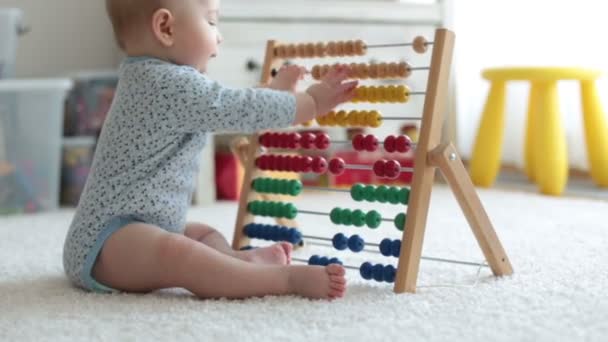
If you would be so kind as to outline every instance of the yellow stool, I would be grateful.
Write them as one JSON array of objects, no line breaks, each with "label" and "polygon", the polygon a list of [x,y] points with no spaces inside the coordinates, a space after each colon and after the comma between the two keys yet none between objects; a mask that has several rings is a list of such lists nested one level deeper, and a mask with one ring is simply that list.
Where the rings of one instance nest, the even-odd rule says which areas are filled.
[{"label": "yellow stool", "polygon": [[578,68],[544,67],[517,67],[515,68],[496,68],[488,69],[483,72],[483,77],[492,83],[479,128],[470,165],[471,178],[477,186],[488,187],[494,183],[500,167],[500,156],[503,144],[506,89],[506,81],[529,81],[531,85],[529,100],[525,147],[525,171],[529,179],[537,183],[543,194],[560,195],[563,191],[567,181],[569,169],[565,135],[559,110],[557,82],[561,80],[580,80],[587,150],[592,179],[600,186],[608,187],[608,121],[602,110],[595,81],[600,77],[601,71]]}]

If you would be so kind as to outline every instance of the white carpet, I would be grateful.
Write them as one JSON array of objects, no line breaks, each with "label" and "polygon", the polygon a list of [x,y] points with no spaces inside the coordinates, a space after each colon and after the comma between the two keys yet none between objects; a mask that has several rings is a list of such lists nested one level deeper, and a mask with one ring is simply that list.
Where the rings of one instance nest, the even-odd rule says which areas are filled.
[{"label": "white carpet", "polygon": [[[254,299],[239,301],[216,300],[201,301],[180,290],[169,290],[147,295],[100,295],[86,293],[70,287],[63,275],[61,263],[61,249],[71,211],[32,216],[0,218],[0,341],[63,340],[264,341],[275,339],[303,341],[368,341],[380,339],[395,341],[574,341],[608,341],[608,203],[576,199],[550,198],[529,194],[494,191],[480,191],[481,196],[510,257],[516,272],[514,276],[496,280],[484,269],[476,286],[424,287],[416,295],[393,295],[391,285],[363,282],[355,272],[349,273],[349,290],[345,299],[333,302],[313,301],[291,297]],[[481,261],[481,254],[455,201],[446,188],[435,187],[424,248],[424,255]],[[423,285],[454,284],[475,284],[477,268],[422,262],[419,282]],[[191,210],[191,219],[209,222],[231,235],[235,204],[225,203],[213,207]],[[362,207],[340,195],[330,196],[314,195],[299,203],[300,208],[326,211],[336,203],[353,208]],[[338,229],[326,223],[327,218],[301,217],[306,233],[332,236]],[[377,232],[364,234],[369,241],[378,242],[385,234],[398,239],[399,233],[388,225]],[[339,251],[341,259],[356,265],[362,257]],[[377,255],[366,255],[369,259],[386,263],[387,259]],[[382,212],[389,216],[397,212],[395,208],[382,207]],[[338,255],[328,249],[311,250],[327,255]],[[342,229],[349,236],[354,230]]]}]

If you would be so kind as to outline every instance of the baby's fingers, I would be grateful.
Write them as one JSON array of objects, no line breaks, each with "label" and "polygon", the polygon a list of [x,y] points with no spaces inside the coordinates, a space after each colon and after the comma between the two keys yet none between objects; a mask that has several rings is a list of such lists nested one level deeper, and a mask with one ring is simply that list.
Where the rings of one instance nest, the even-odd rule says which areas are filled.
[{"label": "baby's fingers", "polygon": [[353,99],[355,95],[357,86],[358,86],[359,82],[357,81],[349,81],[351,82],[346,82],[339,85],[337,89],[338,99],[339,102],[341,103],[349,101]]},{"label": "baby's fingers", "polygon": [[337,86],[344,81],[349,78],[350,71],[348,67],[344,65],[338,65],[331,68],[329,72],[327,73],[323,79],[323,81],[333,86]]}]

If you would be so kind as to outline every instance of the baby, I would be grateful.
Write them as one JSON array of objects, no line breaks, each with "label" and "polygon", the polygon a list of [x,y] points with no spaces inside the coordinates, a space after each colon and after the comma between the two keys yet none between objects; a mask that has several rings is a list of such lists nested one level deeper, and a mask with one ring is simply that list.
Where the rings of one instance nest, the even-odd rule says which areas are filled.
[{"label": "baby", "polygon": [[66,239],[64,249],[64,267],[70,282],[89,291],[106,292],[144,292],[173,287],[185,288],[201,298],[241,298],[254,296],[295,294],[307,297],[332,299],[342,297],[345,291],[345,271],[340,265],[320,266],[290,265],[292,245],[285,243],[248,251],[233,251],[223,236],[205,224],[185,222],[187,209],[191,201],[200,155],[209,132],[222,131],[254,132],[262,130],[282,128],[308,121],[353,98],[357,82],[346,82],[347,70],[336,67],[319,83],[302,92],[294,91],[305,71],[295,66],[282,68],[272,83],[263,88],[241,89],[227,88],[203,75],[210,60],[216,56],[222,39],[218,29],[219,0],[106,0],[108,11],[120,46],[128,56],[122,64],[115,98],[101,133],[92,169]]}]

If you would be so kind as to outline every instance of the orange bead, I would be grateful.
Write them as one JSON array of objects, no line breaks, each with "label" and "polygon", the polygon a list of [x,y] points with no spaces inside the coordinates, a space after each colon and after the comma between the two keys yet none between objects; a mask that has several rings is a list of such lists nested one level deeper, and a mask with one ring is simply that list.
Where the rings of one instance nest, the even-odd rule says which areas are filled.
[{"label": "orange bead", "polygon": [[349,66],[349,78],[353,78],[354,79],[359,78],[359,71],[357,63],[351,63]]},{"label": "orange bead", "polygon": [[345,49],[344,51],[347,56],[351,56],[355,55],[355,42],[353,41],[347,41],[345,44]]},{"label": "orange bead", "polygon": [[316,80],[320,80],[321,78],[321,66],[317,65],[315,65],[312,70],[311,73],[314,79]]},{"label": "orange bead", "polygon": [[428,44],[427,40],[423,37],[421,36],[417,36],[419,37],[416,37],[413,43],[413,45],[414,51],[420,54],[426,53],[428,49]]},{"label": "orange bead", "polygon": [[356,55],[361,56],[365,55],[367,50],[365,42],[361,40],[357,40],[354,44],[354,50]]},{"label": "orange bead", "polygon": [[326,56],[326,47],[324,43],[320,42],[315,45],[315,54],[316,56],[321,58]]},{"label": "orange bead", "polygon": [[337,43],[335,42],[329,42],[327,45],[327,55],[333,57],[337,56],[336,51],[337,47]]},{"label": "orange bead", "polygon": [[357,71],[359,79],[360,79],[364,80],[369,78],[369,70],[368,65],[364,63],[360,63],[357,67],[358,71]]},{"label": "orange bead", "polygon": [[344,57],[345,55],[345,42],[341,41],[338,41],[336,47],[336,53],[338,57]]},{"label": "orange bead", "polygon": [[393,62],[394,63],[389,63],[387,69],[387,77],[392,78],[397,78],[398,76],[398,64]]},{"label": "orange bead", "polygon": [[321,78],[323,78],[329,71],[331,67],[328,65],[323,65],[322,71],[321,74]]},{"label": "orange bead", "polygon": [[403,62],[398,65],[398,76],[403,78],[407,78],[411,76],[411,68],[409,64],[405,62]]},{"label": "orange bead", "polygon": [[315,57],[315,47],[314,43],[309,43],[305,45],[307,46],[306,47],[307,57],[311,58]]},{"label": "orange bead", "polygon": [[286,46],[282,45],[277,47],[277,57],[282,59],[286,58]]},{"label": "orange bead", "polygon": [[380,78],[382,79],[387,77],[388,67],[389,66],[385,63],[379,63],[377,67],[378,78]]},{"label": "orange bead", "polygon": [[370,64],[369,69],[369,77],[373,79],[379,78],[378,77],[378,64]]},{"label": "orange bead", "polygon": [[296,58],[298,53],[296,45],[291,44],[286,46],[286,57],[290,59]]},{"label": "orange bead", "polygon": [[307,51],[306,44],[297,44],[297,53],[298,57],[302,58],[306,58],[307,56]]}]

